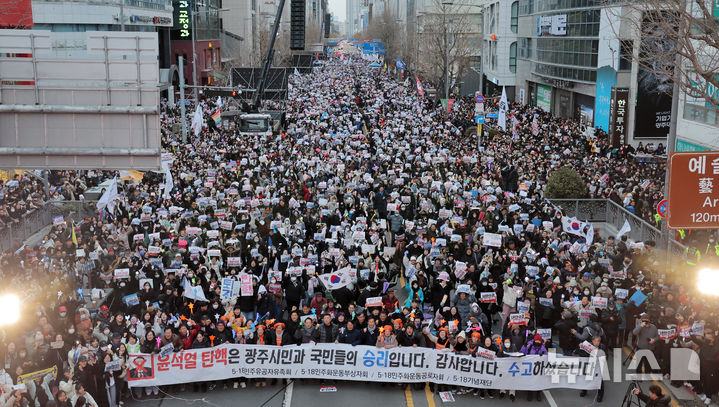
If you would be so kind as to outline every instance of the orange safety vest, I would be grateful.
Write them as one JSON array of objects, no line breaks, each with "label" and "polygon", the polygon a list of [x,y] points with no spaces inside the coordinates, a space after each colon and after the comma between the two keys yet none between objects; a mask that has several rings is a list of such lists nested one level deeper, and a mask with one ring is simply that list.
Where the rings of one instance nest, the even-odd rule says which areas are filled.
[{"label": "orange safety vest", "polygon": [[436,343],[436,349],[440,350],[446,348],[449,342],[449,340],[448,338],[444,340],[444,343],[440,343],[441,340],[438,336]]}]

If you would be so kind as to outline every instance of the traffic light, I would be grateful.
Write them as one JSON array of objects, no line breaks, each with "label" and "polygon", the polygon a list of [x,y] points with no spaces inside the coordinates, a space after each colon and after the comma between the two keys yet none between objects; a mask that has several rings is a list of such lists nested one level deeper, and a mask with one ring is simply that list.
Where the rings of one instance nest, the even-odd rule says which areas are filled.
[{"label": "traffic light", "polygon": [[305,0],[291,0],[291,12],[290,18],[291,22],[290,31],[290,50],[304,50],[305,46]]},{"label": "traffic light", "polygon": [[203,89],[203,94],[207,97],[218,97],[216,96],[225,97],[237,97],[238,93],[237,90],[215,90],[205,89],[204,91]]}]

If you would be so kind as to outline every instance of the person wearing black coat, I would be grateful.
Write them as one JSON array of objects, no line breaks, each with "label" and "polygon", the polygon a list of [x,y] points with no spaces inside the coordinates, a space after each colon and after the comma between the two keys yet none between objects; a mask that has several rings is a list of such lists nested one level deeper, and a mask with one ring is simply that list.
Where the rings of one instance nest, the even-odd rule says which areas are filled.
[{"label": "person wearing black coat", "polygon": [[363,337],[362,344],[372,346],[376,346],[377,340],[379,336],[379,328],[376,324],[376,320],[370,316],[367,321],[367,327],[363,329]]},{"label": "person wearing black coat", "polygon": [[290,335],[290,338],[292,338],[293,342],[299,344],[300,342],[295,339],[295,333],[301,326],[301,322],[299,318],[299,312],[296,310],[290,312],[289,317],[285,322],[285,328],[286,332]]},{"label": "person wearing black coat", "polygon": [[356,329],[353,321],[349,320],[347,323],[346,329],[339,335],[338,342],[348,344],[354,346],[362,344],[363,338],[362,332]]},{"label": "person wearing black coat", "polygon": [[576,340],[571,331],[577,328],[577,326],[572,314],[569,310],[562,313],[561,319],[554,324],[553,328],[558,335],[560,349],[562,348],[564,356],[571,356],[576,346]]},{"label": "person wearing black coat", "polygon": [[232,343],[234,339],[231,331],[226,328],[226,324],[224,320],[219,320],[217,323],[213,332],[214,340],[211,339],[211,345],[215,346],[227,343]]},{"label": "person wearing black coat", "polygon": [[267,340],[269,345],[283,346],[295,344],[296,342],[294,339],[285,328],[285,324],[280,322],[274,325],[274,330],[270,330],[267,335],[268,336]]},{"label": "person wearing black coat", "polygon": [[405,347],[426,347],[426,342],[423,334],[417,330],[415,328],[413,325],[407,325],[397,336],[397,340],[399,345]]},{"label": "person wearing black coat", "polygon": [[640,388],[635,388],[633,392],[638,398],[644,402],[646,407],[669,407],[671,400],[670,396],[663,394],[662,388],[656,385],[651,385],[649,389],[650,394],[648,395],[642,392]]},{"label": "person wearing black coat", "polygon": [[295,276],[285,276],[283,283],[283,287],[285,291],[285,299],[287,303],[287,308],[291,310],[295,307],[299,308],[300,301],[305,298],[305,290],[301,280]]}]

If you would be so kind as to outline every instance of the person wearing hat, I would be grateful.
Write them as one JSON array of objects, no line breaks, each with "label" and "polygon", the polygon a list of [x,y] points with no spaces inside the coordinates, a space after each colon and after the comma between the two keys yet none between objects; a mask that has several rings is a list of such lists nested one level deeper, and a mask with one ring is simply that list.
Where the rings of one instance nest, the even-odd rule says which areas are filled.
[{"label": "person wearing hat", "polygon": [[398,343],[396,337],[393,333],[392,325],[385,325],[384,327],[380,327],[379,331],[380,333],[376,345],[379,348],[390,349],[398,346]]},{"label": "person wearing hat", "polygon": [[[649,316],[644,313],[641,317],[641,323],[635,327],[632,333],[636,340],[636,349],[641,350],[648,350],[652,353],[655,349],[658,338],[658,329],[650,320]],[[649,362],[647,358],[641,358],[637,367],[637,373],[653,373]]]},{"label": "person wearing hat", "polygon": [[552,328],[558,335],[558,342],[559,346],[562,350],[564,356],[571,356],[576,348],[576,338],[572,332],[578,329],[574,315],[571,311],[566,310],[561,313],[561,319],[554,324]]},{"label": "person wearing hat", "polygon": [[274,329],[268,332],[268,340],[270,345],[283,346],[295,344],[295,342],[288,332],[285,329],[285,323],[279,322],[274,324]]}]

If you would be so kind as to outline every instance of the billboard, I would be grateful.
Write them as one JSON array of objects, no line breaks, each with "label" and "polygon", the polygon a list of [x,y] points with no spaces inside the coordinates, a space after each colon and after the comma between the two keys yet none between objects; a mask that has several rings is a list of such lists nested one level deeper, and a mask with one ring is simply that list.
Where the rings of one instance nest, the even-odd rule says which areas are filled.
[{"label": "billboard", "polygon": [[0,168],[37,169],[160,169],[159,73],[157,33],[143,32],[111,32],[95,31],[86,33],[85,49],[76,49],[70,58],[63,50],[56,51],[51,47],[51,31],[33,30],[0,30],[0,54],[11,54],[17,57],[5,58],[0,66],[0,76],[5,82],[0,110]]},{"label": "billboard", "polygon": [[9,28],[16,29],[33,27],[33,21],[31,0],[0,0],[0,28]]},{"label": "billboard", "polygon": [[[657,73],[663,70],[664,66],[656,66],[652,69],[644,64],[640,64],[637,80],[637,100],[635,110],[635,123],[634,138],[668,138],[671,119],[671,107],[673,82],[671,77],[661,75]],[[651,23],[648,17],[643,23],[643,35],[640,53],[652,52],[650,50],[665,49],[671,46],[658,34],[659,29]],[[662,61],[654,61],[653,64],[662,64]]]},{"label": "billboard", "polygon": [[537,84],[537,107],[541,108],[547,112],[551,112],[552,93],[552,89],[550,86],[539,84]]},{"label": "billboard", "polygon": [[173,40],[186,40],[190,41],[192,38],[192,21],[191,23],[192,3],[188,0],[175,0],[173,3],[173,18],[174,24],[172,29],[171,38]]},{"label": "billboard", "polygon": [[611,125],[609,133],[611,137],[612,146],[617,147],[626,142],[627,126],[626,120],[628,112],[629,88],[612,88],[611,93],[610,115],[611,117],[610,121]]},{"label": "billboard", "polygon": [[597,69],[597,83],[595,97],[595,109],[594,126],[599,129],[609,132],[612,89],[616,84],[616,73],[615,69],[609,66],[605,66]]},{"label": "billboard", "polygon": [[712,229],[719,228],[719,152],[676,152],[670,154],[669,162],[667,226],[671,229]]}]

